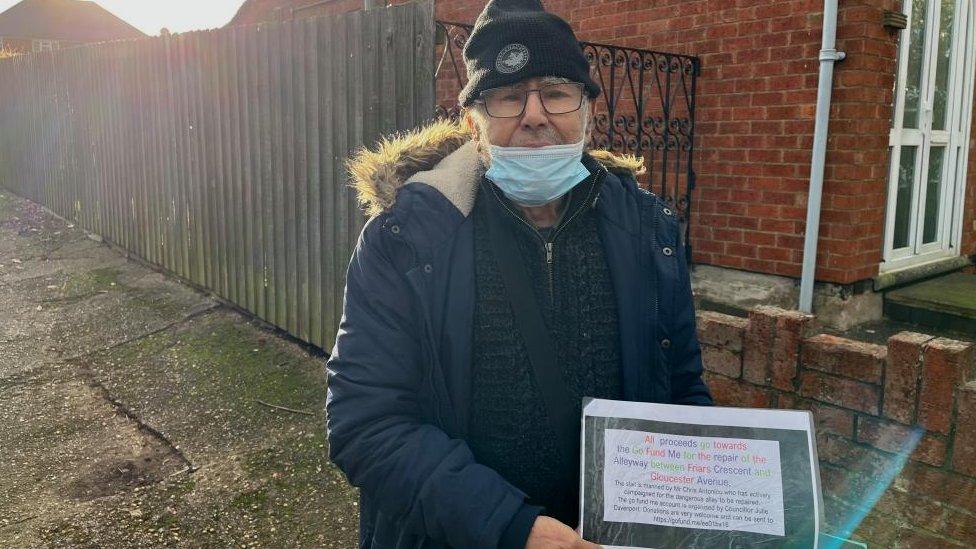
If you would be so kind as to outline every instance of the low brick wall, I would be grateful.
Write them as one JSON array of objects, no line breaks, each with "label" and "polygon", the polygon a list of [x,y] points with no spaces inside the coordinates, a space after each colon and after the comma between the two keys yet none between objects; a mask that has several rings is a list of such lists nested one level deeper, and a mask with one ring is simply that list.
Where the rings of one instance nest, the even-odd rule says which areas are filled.
[{"label": "low brick wall", "polygon": [[827,532],[848,536],[878,547],[976,547],[976,381],[976,345],[907,331],[894,335],[882,346],[813,332],[813,316],[769,307],[760,307],[750,312],[749,319],[705,311],[697,316],[707,380],[717,404],[725,406],[803,409],[813,411],[816,423]]}]

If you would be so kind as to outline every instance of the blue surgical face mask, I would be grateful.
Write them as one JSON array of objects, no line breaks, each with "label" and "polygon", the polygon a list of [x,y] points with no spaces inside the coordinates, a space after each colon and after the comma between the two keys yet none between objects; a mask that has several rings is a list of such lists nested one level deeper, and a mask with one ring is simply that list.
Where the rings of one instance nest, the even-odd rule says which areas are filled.
[{"label": "blue surgical face mask", "polygon": [[491,164],[485,175],[500,188],[509,199],[522,206],[539,206],[559,198],[591,174],[581,161],[584,144],[584,140],[572,144],[537,147],[503,147],[490,145]]}]

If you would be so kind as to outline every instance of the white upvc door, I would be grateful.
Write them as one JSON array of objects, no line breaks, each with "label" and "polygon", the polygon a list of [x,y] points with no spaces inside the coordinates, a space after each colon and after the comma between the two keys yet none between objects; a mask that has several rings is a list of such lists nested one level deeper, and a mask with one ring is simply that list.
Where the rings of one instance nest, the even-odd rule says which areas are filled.
[{"label": "white upvc door", "polygon": [[894,116],[889,141],[891,157],[882,271],[889,271],[958,255],[962,231],[962,215],[973,92],[974,0],[904,0],[904,8],[909,22],[901,36]]}]

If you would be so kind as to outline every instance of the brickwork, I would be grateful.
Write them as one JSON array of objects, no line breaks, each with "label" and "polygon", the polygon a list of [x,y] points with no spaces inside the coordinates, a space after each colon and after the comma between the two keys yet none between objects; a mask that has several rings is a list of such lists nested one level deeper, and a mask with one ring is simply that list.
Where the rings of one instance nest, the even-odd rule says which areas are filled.
[{"label": "brickwork", "polygon": [[[567,19],[583,40],[700,56],[703,70],[699,81],[696,134],[698,186],[693,198],[693,262],[793,277],[800,275],[817,88],[823,5],[821,0],[743,0],[721,5],[703,0],[665,0],[651,3],[635,0],[548,0],[545,7]],[[849,0],[840,5],[837,49],[847,52],[847,59],[836,65],[816,279],[845,284],[875,276],[881,259],[889,155],[888,140],[899,33],[885,30],[880,23],[884,11],[901,9],[897,0]],[[437,19],[473,23],[485,0],[440,0],[436,5]],[[967,207],[963,251],[976,254],[976,209]],[[449,101],[458,91],[452,75],[445,70],[437,87],[440,101]],[[976,169],[970,169],[966,204],[976,204]]]},{"label": "brickwork", "polygon": [[880,23],[884,10],[901,10],[901,3],[893,0],[861,0],[841,3],[837,49],[846,52],[847,58],[836,66],[829,131],[827,160],[817,268],[819,281],[850,282],[875,276],[882,257],[889,164],[888,144],[893,102],[893,90],[897,69],[898,33],[886,30]]},{"label": "brickwork", "polygon": [[[976,406],[976,345],[909,332],[897,333],[883,346],[822,334],[812,335],[813,318],[794,312],[760,306],[746,319],[710,312],[699,312],[698,326],[707,380],[718,405],[811,410],[816,421],[827,531],[844,534],[846,528],[854,527],[853,537],[879,547],[960,547],[976,545]],[[879,493],[877,502],[866,498]]]}]

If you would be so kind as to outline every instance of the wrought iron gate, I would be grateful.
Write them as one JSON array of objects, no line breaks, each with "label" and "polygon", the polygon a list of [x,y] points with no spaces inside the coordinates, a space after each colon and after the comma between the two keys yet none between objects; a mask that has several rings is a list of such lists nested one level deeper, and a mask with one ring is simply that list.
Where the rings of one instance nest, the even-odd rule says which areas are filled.
[{"label": "wrought iron gate", "polygon": [[[596,81],[603,91],[596,104],[594,137],[595,146],[616,152],[632,154],[643,158],[647,172],[638,178],[639,184],[662,198],[678,213],[689,262],[691,257],[689,234],[691,214],[691,195],[696,183],[693,162],[696,82],[700,72],[700,61],[698,57],[589,42],[580,42],[584,53],[594,70]],[[438,116],[457,117],[460,110],[455,98],[466,82],[465,69],[461,52],[473,26],[467,24],[437,21],[437,43],[439,59],[436,78],[440,103],[437,107]]]}]

